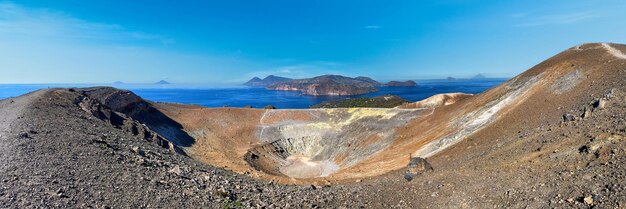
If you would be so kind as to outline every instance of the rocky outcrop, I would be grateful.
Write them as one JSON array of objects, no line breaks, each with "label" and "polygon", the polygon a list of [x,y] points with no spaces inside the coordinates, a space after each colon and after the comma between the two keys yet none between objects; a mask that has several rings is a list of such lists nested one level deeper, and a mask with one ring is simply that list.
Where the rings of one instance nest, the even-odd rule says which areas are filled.
[{"label": "rocky outcrop", "polygon": [[412,87],[417,85],[414,81],[408,80],[403,82],[399,81],[391,81],[385,84],[385,86],[392,87]]},{"label": "rocky outcrop", "polygon": [[274,90],[293,91],[298,91],[305,95],[322,96],[340,96],[364,94],[378,91],[377,87],[382,85],[368,77],[359,77],[353,78],[337,75],[324,75],[308,79],[299,79],[278,83],[268,86],[268,89]]},{"label": "rocky outcrop", "polygon": [[116,115],[122,114],[129,117],[162,136],[177,145],[183,147],[187,147],[194,143],[195,140],[184,131],[181,125],[158,110],[149,102],[143,99],[137,95],[127,90],[122,90],[110,87],[94,87],[92,88],[87,88],[74,90],[83,94],[88,98],[97,101],[114,112],[109,115],[113,115],[113,120],[115,120]]},{"label": "rocky outcrop", "polygon": [[139,103],[143,102],[142,98],[130,91],[117,89],[110,87],[93,87],[89,88],[79,89],[80,92],[100,102],[107,107],[111,108],[112,110],[120,112],[124,112],[129,111],[137,107]]},{"label": "rocky outcrop", "polygon": [[261,79],[257,77],[252,78],[252,79],[242,85],[253,87],[266,87],[276,83],[289,81],[293,79],[288,78],[271,75],[270,75],[262,79]]},{"label": "rocky outcrop", "polygon": [[186,154],[183,150],[146,126],[122,113],[114,111],[104,105],[98,101],[87,96],[78,98],[79,102],[77,104],[82,110],[89,113],[98,119],[106,121],[116,128],[121,129],[134,135],[149,141],[154,142],[164,148],[168,149],[172,152],[175,152],[181,154]]},{"label": "rocky outcrop", "polygon": [[405,172],[404,173],[404,177],[407,181],[411,181],[412,180],[419,175],[420,175],[426,172],[433,171],[431,164],[426,161],[426,159],[418,157],[411,157],[409,163],[407,164],[407,168]]}]

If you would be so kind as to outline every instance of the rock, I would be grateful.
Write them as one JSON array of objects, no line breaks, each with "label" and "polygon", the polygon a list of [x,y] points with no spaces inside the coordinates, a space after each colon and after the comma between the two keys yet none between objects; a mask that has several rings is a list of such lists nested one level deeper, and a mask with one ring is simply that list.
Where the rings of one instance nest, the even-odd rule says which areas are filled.
[{"label": "rock", "polygon": [[404,177],[407,181],[411,181],[415,176],[423,174],[425,172],[432,171],[433,169],[431,165],[424,159],[419,157],[411,157],[410,161],[407,166],[407,170],[404,173]]},{"label": "rock", "polygon": [[583,199],[584,203],[588,205],[592,205],[593,203],[593,199],[591,195],[588,196]]},{"label": "rock", "polygon": [[572,114],[566,113],[563,116],[563,121],[566,122],[575,121],[577,118],[578,117]]},{"label": "rock", "polygon": [[177,166],[173,166],[175,167],[171,169],[168,171],[171,173],[177,174],[175,175],[180,175],[182,174],[182,170],[181,170],[180,166],[176,165]]},{"label": "rock", "polygon": [[275,107],[271,105],[268,105],[263,108],[265,109],[277,109]]},{"label": "rock", "polygon": [[411,181],[413,180],[413,176],[407,172],[404,172],[403,176],[407,181]]},{"label": "rock", "polygon": [[610,92],[606,95],[606,98],[610,99],[615,97],[615,95],[617,92],[616,93],[617,89],[616,88],[612,88]]},{"label": "rock", "polygon": [[144,150],[140,149],[136,152],[139,154],[139,155],[145,157],[146,156],[146,152]]},{"label": "rock", "polygon": [[412,175],[417,175],[421,174],[425,172],[432,171],[433,169],[431,165],[425,159],[418,157],[412,157],[410,161],[407,166],[407,172]]},{"label": "rock", "polygon": [[593,108],[600,109],[604,109],[606,107],[607,101],[606,99],[599,99],[595,101],[593,105],[595,107]]},{"label": "rock", "polygon": [[23,132],[19,134],[18,137],[24,139],[29,139],[31,138],[29,134],[30,133],[24,132]]},{"label": "rock", "polygon": [[247,105],[249,106],[245,106],[242,108],[252,108],[254,107]]},{"label": "rock", "polygon": [[580,116],[583,118],[587,118],[591,117],[592,113],[592,110],[589,108],[585,107],[583,114]]}]

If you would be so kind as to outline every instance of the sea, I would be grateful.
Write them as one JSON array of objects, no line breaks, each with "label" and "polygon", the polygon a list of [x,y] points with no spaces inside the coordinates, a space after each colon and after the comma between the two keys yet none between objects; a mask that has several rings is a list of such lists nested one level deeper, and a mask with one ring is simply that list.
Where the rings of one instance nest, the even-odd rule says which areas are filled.
[{"label": "sea", "polygon": [[270,105],[280,109],[303,109],[323,102],[351,98],[372,97],[391,94],[399,96],[410,101],[418,101],[436,94],[457,92],[477,94],[496,86],[508,79],[469,79],[447,80],[416,80],[418,86],[410,87],[379,87],[379,91],[361,95],[349,96],[311,96],[292,91],[279,91],[241,86],[234,86],[220,87],[201,85],[189,85],[167,84],[163,85],[153,84],[0,84],[0,99],[15,97],[40,89],[51,88],[60,88],[102,86],[109,86],[132,91],[143,98],[151,101],[201,105],[207,107],[244,107],[249,106],[260,108]]}]

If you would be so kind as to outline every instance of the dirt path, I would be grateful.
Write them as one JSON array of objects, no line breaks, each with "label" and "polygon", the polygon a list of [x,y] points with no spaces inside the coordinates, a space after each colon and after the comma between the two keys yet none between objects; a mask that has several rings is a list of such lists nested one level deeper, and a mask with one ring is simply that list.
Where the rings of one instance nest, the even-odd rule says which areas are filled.
[{"label": "dirt path", "polygon": [[626,54],[622,53],[621,51],[613,47],[606,43],[602,43],[602,46],[611,54],[618,58],[622,59],[626,59]]},{"label": "dirt path", "polygon": [[40,96],[40,92],[36,92],[30,97],[11,98],[0,100],[0,173],[4,173],[7,168],[8,163],[15,157],[11,151],[16,144],[10,142],[10,136],[16,134],[15,132],[20,130],[14,130],[10,128],[22,117],[25,108],[27,108],[33,98]]}]

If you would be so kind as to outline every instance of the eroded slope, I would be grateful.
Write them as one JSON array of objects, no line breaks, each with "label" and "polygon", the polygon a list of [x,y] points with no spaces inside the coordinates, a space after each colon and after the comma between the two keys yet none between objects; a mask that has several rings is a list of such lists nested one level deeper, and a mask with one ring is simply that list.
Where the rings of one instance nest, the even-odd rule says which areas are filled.
[{"label": "eroded slope", "polygon": [[487,128],[504,122],[535,121],[518,125],[520,129],[538,124],[543,120],[561,115],[560,108],[572,108],[575,101],[588,101],[592,97],[610,90],[612,86],[623,84],[623,79],[607,78],[603,75],[624,75],[622,67],[626,61],[615,51],[621,52],[622,45],[606,44],[586,44],[569,49],[495,88],[475,96],[457,95],[453,97],[445,97],[449,103],[422,106],[428,108],[413,110],[387,109],[294,110],[267,110],[222,108],[214,109],[164,104],[157,104],[158,108],[181,124],[197,141],[190,149],[193,156],[202,161],[231,169],[235,171],[261,177],[296,183],[323,181],[340,181],[375,176],[403,168],[408,163],[411,156],[429,158],[471,136],[485,132]]}]

